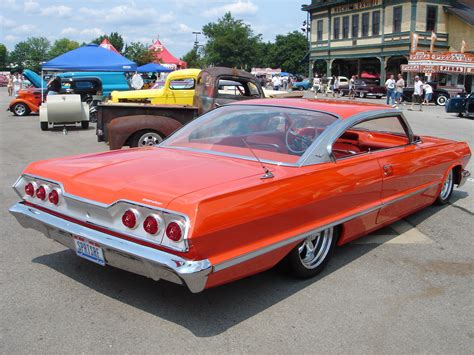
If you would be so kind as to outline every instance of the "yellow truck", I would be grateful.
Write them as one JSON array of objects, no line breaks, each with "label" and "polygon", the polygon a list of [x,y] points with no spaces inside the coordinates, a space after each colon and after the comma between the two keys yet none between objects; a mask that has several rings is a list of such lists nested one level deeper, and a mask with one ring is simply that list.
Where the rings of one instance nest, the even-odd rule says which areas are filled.
[{"label": "yellow truck", "polygon": [[200,69],[185,69],[172,72],[167,76],[164,87],[159,89],[136,90],[128,91],[112,91],[110,101],[115,103],[126,102],[136,102],[156,104],[175,105],[192,105],[194,97],[197,79],[201,71]]}]

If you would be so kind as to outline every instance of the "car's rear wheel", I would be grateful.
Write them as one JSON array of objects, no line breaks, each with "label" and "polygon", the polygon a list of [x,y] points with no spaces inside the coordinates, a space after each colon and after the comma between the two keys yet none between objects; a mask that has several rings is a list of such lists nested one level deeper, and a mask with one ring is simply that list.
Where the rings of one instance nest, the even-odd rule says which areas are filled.
[{"label": "car's rear wheel", "polygon": [[436,104],[441,106],[445,106],[448,99],[449,98],[444,95],[439,95],[441,96],[438,96],[436,100]]},{"label": "car's rear wheel", "polygon": [[81,128],[84,129],[88,129],[89,127],[89,121],[81,121]]},{"label": "car's rear wheel", "polygon": [[437,204],[442,205],[446,204],[448,203],[453,191],[454,183],[454,173],[452,168],[448,173],[444,181],[439,195],[436,201]]},{"label": "car's rear wheel", "polygon": [[48,122],[40,122],[40,127],[42,131],[47,131],[48,129]]},{"label": "car's rear wheel", "polygon": [[162,142],[163,140],[162,136],[157,132],[155,131],[142,131],[134,134],[131,141],[131,147],[136,147],[155,146]]},{"label": "car's rear wheel", "polygon": [[360,92],[359,93],[359,97],[361,98],[365,98],[366,95],[364,94],[366,93]]},{"label": "car's rear wheel", "polygon": [[288,265],[290,270],[295,277],[306,278],[313,277],[322,271],[327,264],[331,256],[336,244],[338,231],[335,227],[331,227],[319,232],[310,235],[293,249],[287,256]]},{"label": "car's rear wheel", "polygon": [[26,104],[22,103],[17,103],[13,106],[12,110],[15,116],[25,116],[29,114],[30,113],[30,109],[29,108]]}]

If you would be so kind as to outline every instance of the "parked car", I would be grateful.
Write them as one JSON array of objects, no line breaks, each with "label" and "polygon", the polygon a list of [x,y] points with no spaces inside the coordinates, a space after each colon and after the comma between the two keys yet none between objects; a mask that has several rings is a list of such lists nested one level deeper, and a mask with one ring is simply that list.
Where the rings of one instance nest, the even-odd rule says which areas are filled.
[{"label": "parked car", "polygon": [[158,280],[162,279],[185,285],[194,293],[266,270],[281,262],[298,278],[313,277],[324,269],[336,248],[434,203],[447,204],[456,183],[460,187],[470,175],[465,169],[471,154],[468,144],[450,140],[414,135],[402,112],[380,105],[335,103],[298,99],[263,99],[244,101],[216,108],[185,126],[158,146],[46,160],[29,165],[13,186],[21,200],[9,209],[23,227],[36,229],[74,251],[81,257],[100,265],[110,265]]},{"label": "parked car", "polygon": [[[446,103],[450,97],[450,93],[446,90],[441,88],[437,88],[437,84],[432,82],[429,82],[433,89],[433,93],[432,98],[430,102],[434,103],[437,105],[441,106],[445,106]],[[403,89],[403,100],[410,102],[412,101],[412,96],[414,91],[414,87],[407,87]]]},{"label": "parked car", "polygon": [[16,97],[10,101],[7,111],[11,111],[15,116],[25,116],[30,114],[39,112],[39,108],[42,102],[42,88],[28,88],[19,90]]},{"label": "parked car", "polygon": [[305,90],[309,90],[312,86],[312,84],[310,80],[309,79],[305,79],[305,80],[298,82],[293,83],[292,89],[294,90],[298,90],[302,91]]},{"label": "parked car", "polygon": [[[235,69],[219,67],[214,67],[199,71],[195,69],[180,72],[167,81],[170,99],[164,97],[166,104],[148,104],[141,102],[146,95],[142,92],[151,90],[136,90],[138,96],[132,98],[133,92],[125,93],[126,98],[120,98],[122,93],[112,93],[113,99],[123,100],[127,102],[106,102],[98,105],[96,114],[97,118],[96,133],[99,141],[108,142],[111,150],[129,146],[133,147],[159,144],[162,140],[175,131],[198,116],[218,106],[232,102],[265,97],[264,93],[256,78],[247,72]],[[191,78],[196,81],[195,88],[179,90],[175,89],[180,85],[185,88],[190,81],[185,78]],[[192,92],[193,103],[189,105],[189,96]],[[172,104],[175,100],[182,104]],[[140,102],[133,102],[136,98]],[[164,96],[159,96],[161,101]]]},{"label": "parked car", "polygon": [[466,95],[459,95],[455,97],[450,98],[446,104],[445,109],[447,113],[458,113],[459,118],[464,116],[469,117],[474,116],[474,93]]},{"label": "parked car", "polygon": [[125,73],[121,72],[65,72],[57,75],[63,79],[67,79],[83,77],[95,77],[100,79],[102,87],[102,95],[106,96],[110,95],[112,91],[116,91],[118,90],[122,91],[130,89],[130,85]]},{"label": "parked car", "polygon": [[[375,97],[379,99],[386,95],[386,88],[375,83],[367,80],[359,79],[355,79],[355,91],[357,96],[361,98],[370,97]],[[349,93],[349,89],[348,85],[344,85],[340,90],[341,96],[348,95]]]}]

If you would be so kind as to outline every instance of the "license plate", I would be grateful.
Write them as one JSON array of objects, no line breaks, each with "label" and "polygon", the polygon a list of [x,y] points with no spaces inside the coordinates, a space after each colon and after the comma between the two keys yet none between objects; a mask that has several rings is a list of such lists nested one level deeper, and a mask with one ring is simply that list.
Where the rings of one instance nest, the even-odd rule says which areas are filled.
[{"label": "license plate", "polygon": [[104,266],[105,262],[102,249],[99,244],[82,237],[78,236],[74,236],[73,235],[76,249],[76,254],[81,257],[98,264]]}]

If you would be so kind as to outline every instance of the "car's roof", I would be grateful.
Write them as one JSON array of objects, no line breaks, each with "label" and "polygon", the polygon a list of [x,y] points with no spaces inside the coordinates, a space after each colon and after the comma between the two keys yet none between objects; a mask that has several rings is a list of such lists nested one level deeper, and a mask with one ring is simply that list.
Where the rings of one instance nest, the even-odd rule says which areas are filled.
[{"label": "car's roof", "polygon": [[331,113],[337,115],[343,119],[360,113],[374,111],[381,111],[379,110],[399,112],[385,105],[362,102],[357,102],[345,100],[313,99],[296,99],[290,98],[286,99],[282,98],[283,99],[274,98],[276,99],[262,99],[248,100],[231,103],[234,105],[255,105],[276,106],[280,106],[292,108],[297,108],[321,111]]}]

